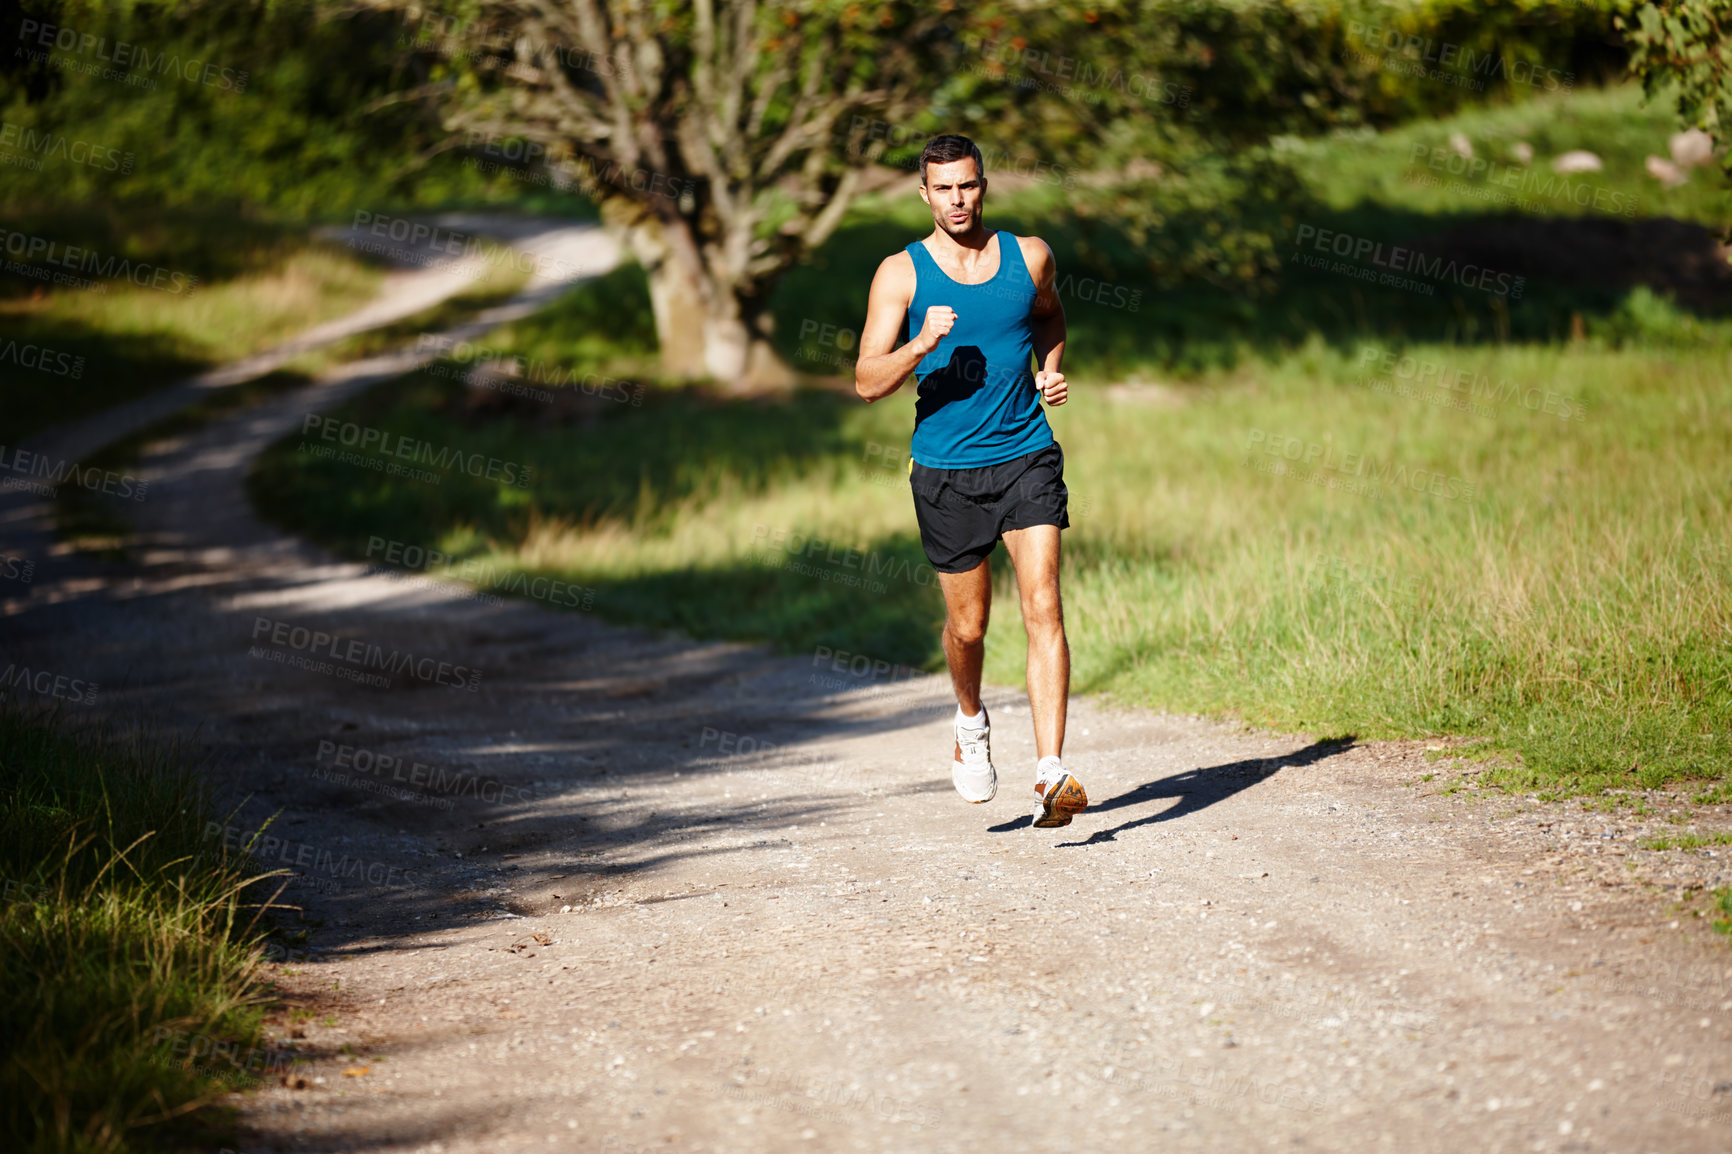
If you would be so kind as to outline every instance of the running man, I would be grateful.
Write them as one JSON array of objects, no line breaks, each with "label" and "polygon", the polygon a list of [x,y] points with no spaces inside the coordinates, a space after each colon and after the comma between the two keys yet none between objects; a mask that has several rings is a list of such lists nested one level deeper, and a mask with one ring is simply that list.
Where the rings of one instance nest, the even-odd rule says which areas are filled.
[{"label": "running man", "polygon": [[856,370],[856,392],[869,403],[894,393],[911,373],[919,379],[909,474],[924,552],[938,573],[947,609],[942,641],[957,700],[952,780],[964,800],[981,804],[994,798],[998,780],[990,755],[990,726],[979,695],[992,587],[988,557],[1001,538],[1014,564],[1028,644],[1027,679],[1038,754],[1035,791],[1041,802],[1034,826],[1064,826],[1088,804],[1085,790],[1062,766],[1070,664],[1060,598],[1060,531],[1069,526],[1062,454],[1039,402],[1061,406],[1068,397],[1061,366],[1067,324],[1054,289],[1057,265],[1043,240],[986,229],[981,221],[986,184],[980,149],[966,137],[942,134],[929,140],[919,157],[920,195],[933,212],[933,233],[881,262],[872,284]]}]

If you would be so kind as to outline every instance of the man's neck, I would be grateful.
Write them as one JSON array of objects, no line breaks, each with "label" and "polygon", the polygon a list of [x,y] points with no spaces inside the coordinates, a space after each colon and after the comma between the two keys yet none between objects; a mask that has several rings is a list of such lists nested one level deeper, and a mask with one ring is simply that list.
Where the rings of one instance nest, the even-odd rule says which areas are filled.
[{"label": "man's neck", "polygon": [[951,247],[978,253],[982,252],[994,234],[994,230],[989,229],[982,222],[961,236],[954,235],[936,226],[928,242],[935,242],[941,251]]}]

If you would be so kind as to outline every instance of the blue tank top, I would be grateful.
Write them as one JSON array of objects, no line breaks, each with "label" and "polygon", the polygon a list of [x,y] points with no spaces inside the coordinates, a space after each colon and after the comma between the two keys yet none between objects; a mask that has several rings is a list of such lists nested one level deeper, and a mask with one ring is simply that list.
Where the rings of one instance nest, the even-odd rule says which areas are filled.
[{"label": "blue tank top", "polygon": [[1043,411],[1031,368],[1032,336],[1029,314],[1037,291],[1014,236],[997,231],[999,254],[998,272],[988,281],[977,285],[960,284],[939,268],[922,242],[907,245],[916,272],[916,285],[907,320],[910,338],[921,330],[927,308],[946,305],[957,313],[953,328],[916,367],[918,400],[910,455],[922,466],[948,469],[980,467],[1002,463],[1053,444],[1054,438]]}]

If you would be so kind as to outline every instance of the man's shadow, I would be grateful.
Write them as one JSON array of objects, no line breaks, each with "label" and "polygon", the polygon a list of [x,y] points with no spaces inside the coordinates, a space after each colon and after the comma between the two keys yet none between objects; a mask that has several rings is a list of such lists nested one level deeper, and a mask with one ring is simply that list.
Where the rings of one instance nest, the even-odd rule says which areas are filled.
[{"label": "man's shadow", "polygon": [[[1089,846],[1114,841],[1118,834],[1148,824],[1179,819],[1223,800],[1270,777],[1284,768],[1306,766],[1346,750],[1356,744],[1355,734],[1318,742],[1292,753],[1273,758],[1254,759],[1187,771],[1141,785],[1090,807],[1085,813],[1099,813],[1166,798],[1180,798],[1179,803],[1159,812],[1099,831],[1080,842],[1058,843],[1061,847]],[[1026,815],[990,828],[987,832],[1002,833],[1029,827],[1033,817]]]},{"label": "man's shadow", "polygon": [[954,348],[948,365],[931,372],[921,379],[917,388],[916,427],[948,404],[968,400],[985,385],[988,366],[982,348],[971,345]]}]

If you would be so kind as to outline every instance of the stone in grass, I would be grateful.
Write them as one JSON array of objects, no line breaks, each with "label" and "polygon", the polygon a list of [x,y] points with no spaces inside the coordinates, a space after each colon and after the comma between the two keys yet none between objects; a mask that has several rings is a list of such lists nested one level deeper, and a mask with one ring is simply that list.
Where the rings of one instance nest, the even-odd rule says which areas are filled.
[{"label": "stone in grass", "polygon": [[1532,162],[1534,155],[1534,150],[1531,144],[1525,141],[1518,141],[1511,146],[1510,154],[1516,163],[1525,165]]},{"label": "stone in grass", "polygon": [[1711,135],[1699,128],[1692,128],[1672,135],[1669,140],[1669,152],[1673,163],[1682,170],[1707,164],[1713,156],[1714,144]]},{"label": "stone in grass", "polygon": [[1565,174],[1602,171],[1603,165],[1601,159],[1594,153],[1579,149],[1566,152],[1553,159],[1552,170],[1561,174]]},{"label": "stone in grass", "polygon": [[1688,181],[1688,174],[1675,164],[1655,155],[1648,155],[1645,163],[1646,171],[1667,189],[1676,188]]},{"label": "stone in grass", "polygon": [[1455,153],[1465,159],[1472,159],[1474,155],[1473,147],[1467,136],[1458,130],[1449,135],[1449,146]]}]

